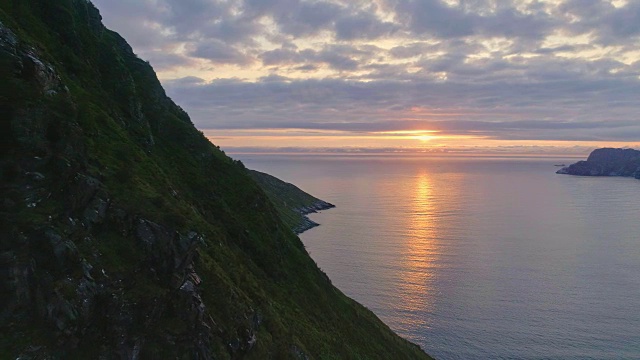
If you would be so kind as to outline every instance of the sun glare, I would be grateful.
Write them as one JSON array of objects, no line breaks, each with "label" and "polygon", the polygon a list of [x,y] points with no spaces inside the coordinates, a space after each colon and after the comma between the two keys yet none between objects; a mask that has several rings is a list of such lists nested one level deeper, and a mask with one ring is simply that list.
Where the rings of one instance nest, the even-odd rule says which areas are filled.
[{"label": "sun glare", "polygon": [[400,131],[391,131],[379,132],[378,134],[395,137],[399,139],[411,139],[418,140],[422,142],[427,142],[439,137],[435,135],[438,131],[428,130],[402,130]]},{"label": "sun glare", "polygon": [[427,142],[435,138],[435,136],[424,134],[426,135],[418,135],[414,137],[416,139],[422,142]]}]

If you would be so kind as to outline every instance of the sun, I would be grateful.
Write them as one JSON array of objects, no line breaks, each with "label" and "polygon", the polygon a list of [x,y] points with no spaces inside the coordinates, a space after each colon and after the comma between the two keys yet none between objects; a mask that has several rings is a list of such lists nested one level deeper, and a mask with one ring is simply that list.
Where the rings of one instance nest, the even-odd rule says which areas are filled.
[{"label": "sun", "polygon": [[443,138],[441,137],[436,130],[394,130],[390,131],[385,131],[374,133],[378,136],[386,138],[384,139],[389,139],[405,141],[409,140],[414,141],[418,141],[423,143],[427,143],[435,139]]},{"label": "sun", "polygon": [[421,134],[414,137],[416,139],[422,142],[428,142],[436,137],[434,136],[425,134]]},{"label": "sun", "polygon": [[428,130],[421,130],[417,131],[414,131],[410,132],[410,138],[417,140],[421,142],[428,142],[438,137],[436,134],[437,133],[436,131]]}]

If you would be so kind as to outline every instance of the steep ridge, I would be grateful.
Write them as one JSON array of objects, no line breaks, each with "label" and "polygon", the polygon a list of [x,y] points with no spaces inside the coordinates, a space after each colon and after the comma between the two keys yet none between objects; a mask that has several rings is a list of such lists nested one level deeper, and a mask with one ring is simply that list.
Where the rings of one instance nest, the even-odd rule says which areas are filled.
[{"label": "steep ridge", "polygon": [[283,220],[297,235],[314,227],[319,226],[319,224],[309,219],[306,215],[335,207],[335,205],[319,199],[303,191],[294,185],[283,181],[275,177],[268,174],[253,170],[248,170],[251,176],[265,192],[274,205]]},{"label": "steep ridge", "polygon": [[561,169],[556,172],[559,174],[564,174],[584,176],[615,176],[634,177],[640,180],[640,151],[632,149],[608,148],[602,148],[592,151],[586,161],[580,161],[567,167]]},{"label": "steep ridge", "polygon": [[315,265],[294,233],[280,221],[276,210],[240,162],[230,159],[194,128],[187,114],[167,97],[149,64],[138,58],[119,35],[103,27],[99,13],[88,0],[0,0],[0,271],[0,358],[41,359],[199,359],[428,358],[418,347],[397,336],[372,313],[341,293]]}]

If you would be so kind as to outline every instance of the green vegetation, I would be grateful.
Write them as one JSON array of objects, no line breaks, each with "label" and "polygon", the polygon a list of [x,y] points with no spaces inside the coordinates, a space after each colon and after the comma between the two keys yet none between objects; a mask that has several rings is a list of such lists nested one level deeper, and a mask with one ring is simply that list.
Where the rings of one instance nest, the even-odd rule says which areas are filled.
[{"label": "green vegetation", "polygon": [[277,209],[240,163],[229,158],[194,128],[187,114],[166,96],[150,65],[137,57],[119,35],[104,28],[98,11],[87,0],[0,0],[0,193],[0,310],[0,358],[65,359],[69,358],[216,359],[246,358],[388,359],[429,358],[418,347],[397,336],[372,313],[341,293],[315,265],[294,233],[279,218]]},{"label": "green vegetation", "polygon": [[301,190],[293,184],[285,182],[268,174],[253,170],[248,170],[252,177],[264,191],[274,205],[284,223],[296,233],[300,233],[312,227],[319,225],[304,215],[309,213],[334,207],[334,205],[319,199]]}]

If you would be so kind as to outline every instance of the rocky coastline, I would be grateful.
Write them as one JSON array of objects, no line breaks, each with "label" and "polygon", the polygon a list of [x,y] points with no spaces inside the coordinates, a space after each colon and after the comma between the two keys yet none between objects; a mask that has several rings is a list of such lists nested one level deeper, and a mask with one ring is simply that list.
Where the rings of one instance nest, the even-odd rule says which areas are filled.
[{"label": "rocky coastline", "polygon": [[558,174],[563,174],[581,176],[610,176],[633,177],[640,180],[640,151],[632,149],[610,148],[603,148],[592,151],[586,161],[579,161],[561,169],[556,172]]},{"label": "rocky coastline", "polygon": [[297,235],[320,225],[307,217],[306,215],[335,207],[335,205],[315,197],[309,194],[292,184],[281,180],[271,175],[261,172],[253,170],[248,170],[250,174],[267,195],[272,202],[285,224]]},{"label": "rocky coastline", "polygon": [[320,200],[310,205],[294,209],[302,215],[303,219],[301,223],[292,230],[298,235],[304,232],[320,225],[309,218],[307,215],[312,213],[316,213],[319,211],[335,208],[335,205],[332,204],[325,201]]}]

